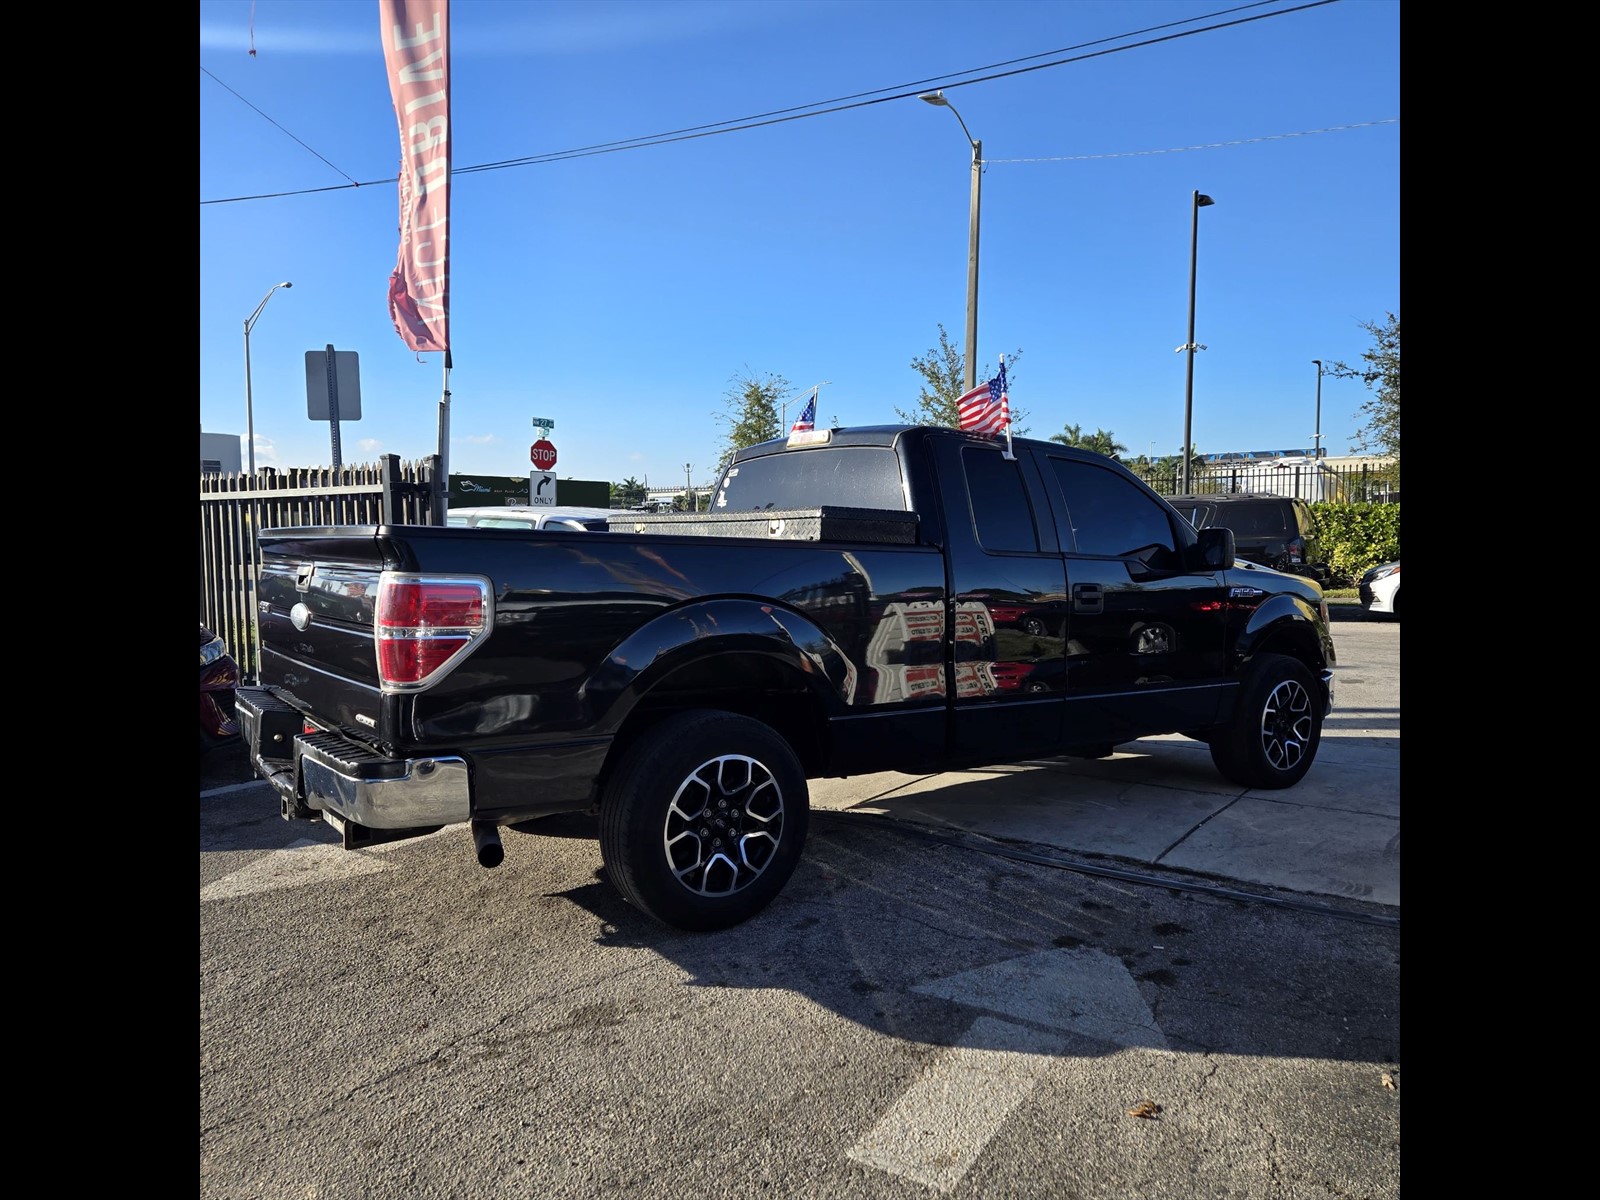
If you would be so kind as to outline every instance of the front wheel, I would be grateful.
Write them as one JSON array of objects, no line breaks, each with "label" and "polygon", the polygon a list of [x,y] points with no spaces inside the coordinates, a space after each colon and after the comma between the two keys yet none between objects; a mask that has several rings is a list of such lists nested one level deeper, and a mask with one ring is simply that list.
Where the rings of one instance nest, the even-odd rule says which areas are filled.
[{"label": "front wheel", "polygon": [[1310,768],[1319,747],[1323,713],[1315,678],[1301,662],[1286,655],[1264,654],[1258,657],[1245,682],[1233,720],[1210,739],[1211,756],[1216,767],[1227,780],[1248,788],[1279,789],[1296,785]]},{"label": "front wheel", "polygon": [[600,840],[602,856],[613,883],[631,905],[663,924],[689,930],[721,930],[751,918],[774,899],[797,867],[808,828],[809,800],[805,775],[790,745],[768,726],[749,718],[719,711],[692,711],[671,716],[648,731],[628,750],[605,789],[601,805]]}]

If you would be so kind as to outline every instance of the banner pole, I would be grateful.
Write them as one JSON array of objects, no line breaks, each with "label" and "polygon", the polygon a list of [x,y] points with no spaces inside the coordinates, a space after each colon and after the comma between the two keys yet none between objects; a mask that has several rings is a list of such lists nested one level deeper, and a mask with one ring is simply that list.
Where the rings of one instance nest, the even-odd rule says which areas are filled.
[{"label": "banner pole", "polygon": [[438,424],[438,450],[439,468],[446,498],[449,492],[449,454],[450,404],[451,396],[449,379],[452,362],[450,349],[444,350],[442,393],[440,401]]}]

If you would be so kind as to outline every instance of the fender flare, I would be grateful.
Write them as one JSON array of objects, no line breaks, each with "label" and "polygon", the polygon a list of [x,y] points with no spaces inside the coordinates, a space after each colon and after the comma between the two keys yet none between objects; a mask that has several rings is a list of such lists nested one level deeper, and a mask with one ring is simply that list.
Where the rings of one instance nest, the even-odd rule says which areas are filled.
[{"label": "fender flare", "polygon": [[593,718],[595,732],[613,735],[640,701],[665,678],[687,665],[721,655],[739,654],[764,656],[791,667],[805,677],[813,693],[828,713],[839,711],[853,704],[857,673],[848,658],[827,633],[805,615],[765,598],[732,597],[696,600],[655,617],[631,633],[608,653],[579,690]]},{"label": "fender flare", "polygon": [[1239,661],[1247,662],[1264,649],[1268,649],[1281,640],[1293,641],[1297,646],[1303,646],[1312,655],[1314,668],[1324,669],[1330,666],[1323,649],[1320,616],[1305,600],[1291,594],[1276,594],[1269,597],[1254,609],[1235,646]]}]

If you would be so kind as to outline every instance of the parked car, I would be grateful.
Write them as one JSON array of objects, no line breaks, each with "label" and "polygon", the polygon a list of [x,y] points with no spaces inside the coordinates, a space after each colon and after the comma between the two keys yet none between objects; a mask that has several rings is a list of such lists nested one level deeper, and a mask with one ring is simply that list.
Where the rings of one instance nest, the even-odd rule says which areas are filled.
[{"label": "parked car", "polygon": [[608,530],[610,520],[618,516],[631,515],[628,510],[580,507],[546,507],[526,505],[505,505],[481,507],[452,508],[447,512],[446,525],[454,527],[528,529],[563,529],[604,532]]},{"label": "parked car", "polygon": [[1361,605],[1369,617],[1388,616],[1398,621],[1400,613],[1399,589],[1400,577],[1400,563],[1398,559],[1369,568],[1359,580],[1358,592]]},{"label": "parked car", "polygon": [[1313,513],[1305,499],[1261,493],[1185,494],[1169,497],[1169,502],[1198,529],[1225,526],[1234,532],[1237,557],[1325,584],[1329,574]]}]

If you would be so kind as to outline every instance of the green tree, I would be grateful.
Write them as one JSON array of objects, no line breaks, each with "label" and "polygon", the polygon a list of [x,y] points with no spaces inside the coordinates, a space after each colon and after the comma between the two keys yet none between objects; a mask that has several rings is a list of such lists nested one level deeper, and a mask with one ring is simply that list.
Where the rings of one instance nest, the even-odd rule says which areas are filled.
[{"label": "green tree", "polygon": [[1111,432],[1099,428],[1092,434],[1084,434],[1079,425],[1067,424],[1061,433],[1051,435],[1049,440],[1071,447],[1089,450],[1120,461],[1120,455],[1129,448],[1117,442]]},{"label": "green tree", "polygon": [[[937,327],[939,344],[909,364],[924,380],[914,409],[907,410],[896,407],[894,411],[901,420],[909,424],[938,425],[959,428],[958,400],[965,390],[965,352],[951,343],[945,328],[941,322]],[[1011,405],[1012,432],[1014,436],[1025,436],[1028,430],[1023,426],[1024,410]],[[1007,356],[1008,394],[1014,383],[1014,366],[1022,353],[1020,349]],[[998,371],[986,366],[975,377],[980,380],[990,380]]]},{"label": "green tree", "polygon": [[621,482],[611,484],[610,505],[615,508],[630,509],[643,504],[647,493],[647,486],[631,476]]},{"label": "green tree", "polygon": [[796,393],[785,376],[768,373],[758,377],[746,365],[742,374],[735,374],[725,395],[725,410],[713,417],[728,427],[721,444],[716,475],[720,476],[737,450],[781,436],[779,406]]},{"label": "green tree", "polygon": [[1392,478],[1399,483],[1400,435],[1400,324],[1397,313],[1388,313],[1384,322],[1361,322],[1360,326],[1374,337],[1373,346],[1362,355],[1365,366],[1352,367],[1339,360],[1327,367],[1327,374],[1339,378],[1359,378],[1373,394],[1360,408],[1366,422],[1352,440],[1352,450],[1382,455],[1392,460]]}]

